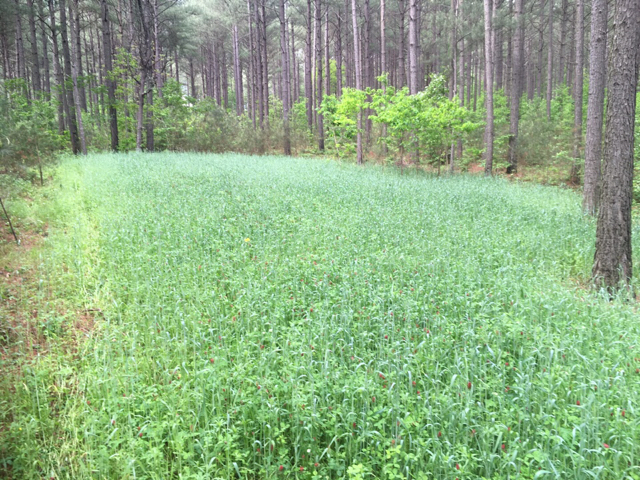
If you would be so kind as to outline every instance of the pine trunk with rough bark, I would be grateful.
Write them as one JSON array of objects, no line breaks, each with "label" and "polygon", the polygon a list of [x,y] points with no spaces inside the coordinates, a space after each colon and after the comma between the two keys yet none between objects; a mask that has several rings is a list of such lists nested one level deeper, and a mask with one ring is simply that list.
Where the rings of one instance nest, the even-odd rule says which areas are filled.
[{"label": "pine trunk with rough bark", "polygon": [[27,0],[28,12],[29,12],[28,16],[31,42],[32,82],[34,94],[37,98],[37,93],[41,91],[42,87],[40,71],[40,65],[37,44],[38,46],[36,31],[36,24],[35,20],[36,14],[33,3],[33,0]]},{"label": "pine trunk with rough bark", "polygon": [[576,0],[576,11],[575,32],[574,37],[576,42],[575,49],[575,60],[574,109],[573,161],[571,169],[570,178],[571,182],[577,185],[579,182],[579,168],[581,155],[582,141],[583,82],[584,56],[584,0]]},{"label": "pine trunk with rough bark", "polygon": [[[353,43],[354,47],[355,79],[356,90],[362,90],[361,76],[362,76],[359,51],[359,41],[358,30],[357,15],[356,0],[351,0],[352,12]],[[362,166],[363,162],[362,130],[362,110],[360,109],[357,115],[357,164]]]},{"label": "pine trunk with rough bark", "polygon": [[[76,63],[78,56],[77,52],[74,50],[78,47],[76,44],[72,44],[72,58],[71,62],[72,78],[72,89],[76,115],[81,152],[83,155],[87,155],[87,150],[81,104],[82,102],[79,91],[78,82],[78,67]],[[72,4],[69,4],[69,18],[73,20],[69,23],[71,39],[76,38],[74,15],[74,11],[72,9]]]},{"label": "pine trunk with rough bark", "polygon": [[46,32],[46,23],[44,9],[44,0],[38,0],[41,37],[42,50],[43,54],[40,56],[42,63],[43,81],[42,90],[47,93],[47,98],[50,98],[51,91],[50,80],[50,64],[48,50],[48,38]]},{"label": "pine trunk with rough bark", "polygon": [[410,73],[409,78],[409,86],[410,94],[415,95],[418,91],[418,10],[418,0],[410,0],[409,19],[409,69]]},{"label": "pine trunk with rough bark", "polygon": [[240,59],[239,48],[238,29],[238,25],[233,25],[232,29],[233,37],[233,47],[234,75],[234,89],[236,102],[236,115],[240,116],[243,112],[244,106],[241,102],[241,98],[242,96],[240,88],[241,84]]},{"label": "pine trunk with rough bark", "polygon": [[[24,47],[24,43],[20,10],[21,8],[19,0],[15,0],[16,8],[16,13],[15,17],[16,25],[15,37],[16,47],[16,64],[17,76],[27,81],[27,76],[26,61]],[[28,90],[27,92],[27,98],[28,96]]]},{"label": "pine trunk with rough bark", "polygon": [[313,127],[313,92],[312,69],[312,27],[311,0],[307,0],[306,25],[305,61],[305,86],[306,106],[307,120],[310,131]]},{"label": "pine trunk with rough bark", "polygon": [[73,0],[69,7],[71,12],[71,4],[73,6],[74,15],[69,17],[73,25],[69,25],[74,32],[72,37],[74,56],[77,74],[77,79],[82,77],[82,81],[78,80],[78,97],[81,109],[86,112],[87,108],[86,90],[84,84],[84,72],[82,60],[81,37],[80,15],[79,0]]},{"label": "pine trunk with rough bark", "polygon": [[[315,13],[315,31],[316,35],[315,39],[316,77],[315,87],[316,93],[316,104],[318,109],[321,107],[323,95],[323,55],[322,32],[322,5],[321,0],[316,0]],[[324,149],[324,139],[323,116],[320,112],[316,112],[317,116],[318,150],[323,151]]]},{"label": "pine trunk with rough bark", "polygon": [[65,120],[66,108],[65,110],[66,98],[64,92],[64,79],[63,72],[60,60],[60,56],[56,23],[55,16],[55,9],[53,0],[48,0],[50,22],[50,26],[52,34],[52,40],[54,68],[54,74],[56,85],[56,90],[58,109],[58,134],[62,135],[65,129]]},{"label": "pine trunk with rough bark", "polygon": [[604,164],[601,202],[598,215],[596,238],[596,248],[592,273],[596,285],[611,290],[615,289],[623,282],[628,284],[632,277],[631,216],[632,190],[636,96],[640,58],[638,47],[640,40],[640,24],[638,16],[640,9],[640,0],[618,0],[615,5],[614,22],[607,83],[607,94],[608,98],[603,156]]},{"label": "pine trunk with rough bark", "polygon": [[591,12],[591,28],[589,54],[589,86],[587,114],[583,201],[583,211],[591,215],[595,215],[598,208],[601,167],[602,136],[606,74],[606,56],[607,34],[608,4],[607,0],[593,0]]},{"label": "pine trunk with rough bark", "polygon": [[[80,150],[80,142],[78,136],[77,124],[73,91],[63,87],[65,89],[66,105],[65,114],[68,119],[68,124],[71,140],[73,153],[77,155]],[[65,81],[72,77],[71,57],[67,32],[66,4],[65,0],[59,0],[61,30],[62,52],[63,52]]]},{"label": "pine trunk with rough bark", "polygon": [[519,126],[520,101],[523,88],[524,62],[524,0],[515,0],[514,6],[516,21],[516,27],[513,42],[513,55],[512,82],[510,100],[510,128],[508,156],[509,165],[507,169],[507,173],[517,173],[517,146]]},{"label": "pine trunk with rough bark", "polygon": [[554,0],[549,0],[548,28],[547,73],[546,96],[547,119],[551,120],[551,103],[553,91],[553,46],[554,42],[553,37],[553,14]]},{"label": "pine trunk with rough bark", "polygon": [[[486,90],[485,101],[486,109],[485,144],[485,168],[484,172],[486,176],[492,176],[493,156],[494,126],[493,95],[493,56],[491,39],[493,30],[492,25],[493,9],[492,0],[484,0],[484,21],[485,43],[485,66]],[[476,85],[475,92],[478,90]]]},{"label": "pine trunk with rough bark", "polygon": [[342,65],[342,20],[340,14],[340,10],[336,14],[336,23],[337,21],[336,34],[335,54],[336,62],[336,96],[339,97],[342,95],[342,74],[343,70]]},{"label": "pine trunk with rough bark", "polygon": [[291,155],[291,147],[289,121],[290,82],[289,54],[289,50],[287,38],[287,24],[285,8],[285,0],[280,0],[279,12],[280,14],[280,32],[282,67],[282,87],[283,92],[282,96],[283,112],[283,128],[284,132],[283,145],[284,155]]},{"label": "pine trunk with rough bark", "polygon": [[407,84],[406,79],[406,67],[405,63],[406,53],[406,40],[405,27],[406,5],[406,0],[398,0],[399,16],[399,45],[397,85],[398,88],[402,88]]},{"label": "pine trunk with rough bark", "polygon": [[560,38],[558,66],[558,77],[557,81],[560,86],[564,81],[566,43],[566,39],[567,33],[566,33],[568,2],[568,0],[562,0],[561,9],[560,34]]},{"label": "pine trunk with rough bark", "polygon": [[115,152],[119,150],[119,138],[115,91],[116,91],[115,77],[113,73],[112,50],[111,33],[108,9],[108,0],[101,0],[102,27],[103,41],[103,58],[105,71],[104,76],[107,88],[108,108],[110,123],[110,128],[111,150]]}]

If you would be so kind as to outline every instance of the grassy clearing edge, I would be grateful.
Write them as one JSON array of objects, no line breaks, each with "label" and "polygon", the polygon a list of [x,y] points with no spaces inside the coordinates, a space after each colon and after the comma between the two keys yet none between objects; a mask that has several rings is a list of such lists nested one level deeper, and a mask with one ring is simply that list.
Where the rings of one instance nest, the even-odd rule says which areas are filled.
[{"label": "grassy clearing edge", "polygon": [[[9,203],[22,238],[20,247],[7,241],[0,249],[0,258],[4,274],[1,287],[3,299],[0,312],[4,332],[0,347],[0,478],[19,478],[21,473],[15,470],[14,465],[46,463],[45,457],[51,454],[57,457],[71,439],[62,433],[58,419],[61,412],[66,411],[79,387],[77,379],[85,341],[96,329],[95,317],[100,315],[106,296],[106,288],[98,288],[96,273],[99,260],[97,227],[91,218],[91,207],[85,200],[79,169],[64,165],[55,169],[48,185],[41,189],[25,189]],[[20,448],[35,434],[43,450],[36,451]]]}]

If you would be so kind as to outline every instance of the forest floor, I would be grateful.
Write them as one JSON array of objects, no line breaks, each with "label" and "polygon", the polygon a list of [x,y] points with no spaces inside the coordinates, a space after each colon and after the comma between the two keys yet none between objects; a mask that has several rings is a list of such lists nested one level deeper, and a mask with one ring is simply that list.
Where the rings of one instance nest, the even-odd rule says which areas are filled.
[{"label": "forest floor", "polygon": [[[640,467],[640,367],[636,305],[623,297],[609,301],[588,288],[596,223],[581,214],[579,194],[570,189],[471,175],[438,176],[422,171],[356,166],[322,159],[168,154],[97,155],[64,161],[43,191],[10,203],[23,244],[16,246],[7,235],[0,246],[0,354],[0,476],[8,478],[343,478],[592,478],[634,478]],[[640,247],[635,226],[634,249]]]}]

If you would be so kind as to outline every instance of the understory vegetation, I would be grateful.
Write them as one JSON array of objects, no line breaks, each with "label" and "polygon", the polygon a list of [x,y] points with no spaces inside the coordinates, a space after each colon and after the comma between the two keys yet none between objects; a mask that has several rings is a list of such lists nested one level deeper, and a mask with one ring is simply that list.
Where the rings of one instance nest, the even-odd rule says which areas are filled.
[{"label": "understory vegetation", "polygon": [[[449,168],[451,143],[455,143],[454,166],[456,171],[477,171],[484,163],[483,125],[486,115],[483,92],[471,103],[461,106],[456,98],[448,99],[445,77],[435,75],[425,90],[416,96],[409,95],[407,89],[346,89],[341,97],[325,96],[319,112],[325,117],[326,137],[324,152],[318,151],[316,134],[309,130],[304,100],[294,104],[290,116],[292,150],[299,155],[325,155],[355,162],[356,140],[356,115],[361,109],[370,115],[364,154],[368,162],[434,170]],[[272,97],[267,128],[261,129],[246,115],[235,115],[232,95],[230,108],[224,109],[211,98],[200,100],[184,96],[181,85],[169,78],[163,86],[162,97],[149,109],[153,111],[155,150],[220,153],[229,152],[260,154],[281,152],[283,141],[282,103],[276,98]],[[59,133],[55,115],[57,104],[56,99],[26,101],[24,79],[1,81],[0,114],[0,155],[4,172],[18,173],[37,182],[42,165],[56,161],[59,153],[69,150],[69,131]],[[547,119],[544,98],[522,99],[518,153],[520,168],[519,178],[550,185],[572,184],[571,173],[576,161],[572,155],[574,102],[567,88],[559,88],[551,103],[551,116]],[[509,107],[507,98],[502,90],[497,90],[494,98],[495,132],[494,168],[499,175],[508,167]],[[134,151],[136,146],[135,109],[133,89],[120,86],[119,97],[130,99],[128,103],[119,101],[117,105],[121,151]],[[85,126],[88,149],[94,153],[109,149],[109,124],[104,112],[87,112]],[[640,201],[640,185],[635,181],[634,200]],[[640,159],[640,150],[636,149],[636,164]],[[128,62],[136,62],[127,56]]]},{"label": "understory vegetation", "polygon": [[[414,169],[401,171],[381,165],[363,168],[323,159],[172,153],[144,154],[128,153],[64,159],[47,186],[32,195],[30,207],[20,199],[8,205],[47,233],[29,255],[31,268],[21,272],[22,284],[5,288],[3,297],[25,325],[4,325],[0,393],[0,474],[12,478],[208,478],[623,479],[640,478],[640,373],[637,308],[624,297],[610,299],[587,288],[594,251],[595,220],[582,214],[579,196],[571,190],[462,175],[440,177]],[[640,248],[637,225],[633,233],[634,249]]]}]

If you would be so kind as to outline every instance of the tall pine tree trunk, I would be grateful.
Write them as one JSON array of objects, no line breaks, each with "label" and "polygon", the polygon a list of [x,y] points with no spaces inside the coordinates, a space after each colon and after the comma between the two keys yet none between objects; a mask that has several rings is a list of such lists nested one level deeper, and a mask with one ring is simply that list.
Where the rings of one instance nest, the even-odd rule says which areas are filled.
[{"label": "tall pine tree trunk", "polygon": [[601,175],[601,158],[604,100],[606,77],[606,56],[607,34],[608,4],[607,0],[593,0],[591,12],[591,29],[589,67],[589,85],[586,132],[583,204],[583,211],[594,216],[598,208],[600,179]]},{"label": "tall pine tree trunk", "polygon": [[[70,26],[74,33],[71,40],[74,45],[71,49],[74,50],[74,58],[76,67],[78,84],[78,97],[81,109],[86,112],[87,110],[86,90],[84,84],[84,73],[82,61],[81,36],[80,23],[80,17],[79,0],[73,0],[73,2],[69,7],[71,12],[71,5],[73,5],[74,14],[72,18],[70,14],[70,21],[74,24]],[[82,81],[78,81],[78,77],[82,77]]]},{"label": "tall pine tree trunk", "polygon": [[[492,176],[493,156],[494,126],[493,95],[493,56],[491,39],[493,30],[492,25],[493,9],[492,0],[484,0],[485,64],[486,92],[485,100],[486,108],[485,147],[485,168],[484,172],[486,176]],[[478,88],[476,83],[476,87],[474,90],[474,111],[475,109],[475,100]]]},{"label": "tall pine tree trunk", "polygon": [[42,54],[40,57],[42,61],[43,82],[42,87],[43,91],[47,93],[47,98],[50,98],[51,91],[50,80],[50,64],[48,52],[48,38],[46,32],[46,23],[44,9],[44,0],[38,0],[41,34]]},{"label": "tall pine tree trunk", "polygon": [[553,14],[554,0],[549,0],[548,30],[547,71],[546,98],[547,119],[551,121],[551,104],[553,89],[553,46],[554,42],[553,35]]},{"label": "tall pine tree trunk", "polygon": [[409,85],[410,94],[415,95],[418,91],[418,13],[418,0],[410,0],[409,21],[409,68],[410,72]]},{"label": "tall pine tree trunk", "polygon": [[310,131],[313,127],[313,92],[312,69],[312,25],[311,0],[307,0],[306,27],[305,58],[305,86],[306,106],[307,120]]},{"label": "tall pine tree trunk", "polygon": [[572,183],[578,184],[579,180],[578,178],[582,143],[583,79],[584,61],[584,0],[576,0],[576,12],[575,33],[574,37],[576,41],[575,52],[576,63],[575,66],[575,75],[574,98],[575,102],[574,109],[574,121],[573,160],[570,177]]},{"label": "tall pine tree trunk", "polygon": [[342,52],[342,21],[339,10],[336,14],[337,28],[337,32],[335,48],[336,68],[336,96],[339,97],[342,95]]},{"label": "tall pine tree trunk", "polygon": [[399,37],[400,35],[399,43],[398,66],[398,74],[397,87],[402,89],[406,84],[406,67],[405,63],[406,53],[406,40],[405,27],[406,5],[406,0],[398,0],[399,16]]},{"label": "tall pine tree trunk", "polygon": [[280,32],[282,67],[282,82],[283,126],[284,133],[283,144],[284,155],[291,155],[291,147],[289,123],[290,80],[289,77],[290,72],[289,65],[289,49],[287,39],[287,22],[285,14],[285,0],[280,0],[280,6],[279,11],[280,15]]},{"label": "tall pine tree trunk", "polygon": [[564,83],[565,79],[564,75],[565,67],[566,59],[565,61],[566,49],[566,40],[567,32],[566,34],[568,0],[562,0],[561,7],[560,39],[559,53],[558,74],[558,84],[561,85]]},{"label": "tall pine tree trunk", "polygon": [[234,88],[236,103],[236,115],[240,116],[243,112],[244,108],[243,104],[241,103],[242,93],[240,89],[241,84],[240,61],[239,48],[238,29],[237,25],[233,25],[232,29],[233,35],[233,43],[234,65]]},{"label": "tall pine tree trunk", "polygon": [[[37,44],[38,46],[36,31],[36,26],[35,18],[36,14],[33,3],[33,0],[27,0],[31,44],[32,78],[33,91],[35,96],[38,96],[38,94],[42,89],[40,70],[40,65]],[[47,53],[45,50],[45,56]]]},{"label": "tall pine tree trunk", "polygon": [[56,84],[56,88],[58,109],[58,134],[62,135],[65,129],[65,114],[67,114],[66,103],[66,99],[64,87],[64,78],[61,64],[56,23],[55,16],[55,9],[53,0],[48,0],[50,22],[50,26],[52,34],[53,58],[54,62],[54,75]]},{"label": "tall pine tree trunk", "polygon": [[640,8],[640,0],[618,0],[615,5],[614,22],[614,30],[611,41],[610,59],[607,83],[607,94],[608,98],[603,158],[604,164],[601,203],[598,216],[596,238],[596,248],[592,273],[597,286],[611,289],[618,287],[621,281],[628,283],[632,279],[631,214],[634,143],[634,127],[636,104],[636,94],[640,56],[637,50],[640,42],[640,24],[637,19]]},{"label": "tall pine tree trunk", "polygon": [[[78,154],[80,150],[80,142],[78,136],[77,121],[75,111],[75,105],[73,91],[64,87],[67,107],[64,112],[68,119],[68,123],[70,134],[73,154]],[[59,0],[61,32],[62,49],[64,60],[64,66],[65,80],[72,77],[71,57],[67,32],[66,4],[65,0]]]},{"label": "tall pine tree trunk", "polygon": [[110,128],[111,150],[115,152],[119,150],[119,138],[115,91],[116,91],[115,75],[113,73],[112,51],[111,32],[108,10],[108,0],[101,0],[102,27],[103,43],[103,55],[105,74],[104,74],[107,89],[108,105],[108,111],[110,122]]},{"label": "tall pine tree trunk", "polygon": [[[359,50],[359,41],[357,17],[356,0],[351,0],[352,12],[353,43],[354,47],[355,78],[356,90],[362,90],[360,57]],[[362,129],[362,109],[360,108],[357,114],[357,161],[358,165],[362,165],[363,163]]]},{"label": "tall pine tree trunk", "polygon": [[[83,155],[87,155],[87,151],[86,140],[82,115],[81,101],[78,84],[78,68],[76,63],[78,56],[77,52],[74,50],[78,47],[76,44],[72,44],[72,58],[71,62],[72,78],[72,87],[74,103],[76,112],[76,116],[81,152]],[[75,23],[72,19],[70,23],[70,34],[72,39],[76,37],[75,32]],[[70,3],[69,5],[69,18],[74,19],[74,12]]]},{"label": "tall pine tree trunk", "polygon": [[516,29],[513,41],[513,57],[512,80],[510,107],[509,163],[506,173],[517,173],[517,147],[519,124],[520,100],[522,94],[524,67],[524,0],[515,0]]},{"label": "tall pine tree trunk", "polygon": [[[315,84],[316,90],[316,103],[318,110],[321,106],[323,95],[323,58],[322,29],[321,21],[322,19],[322,7],[321,0],[316,0],[315,15],[315,27],[316,37],[315,41],[316,61],[316,80]],[[324,140],[323,115],[316,111],[317,115],[318,141],[318,147],[320,151],[324,151]]]}]

